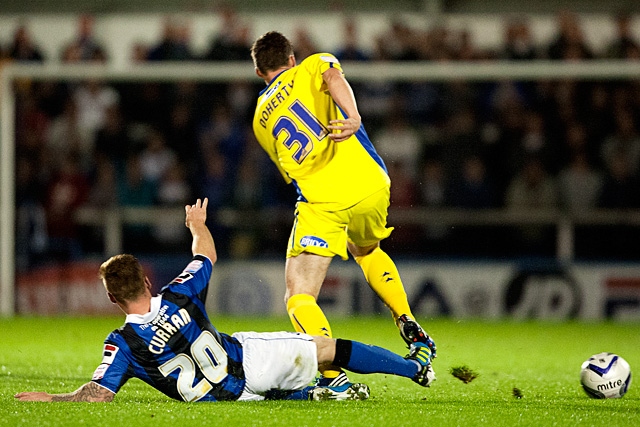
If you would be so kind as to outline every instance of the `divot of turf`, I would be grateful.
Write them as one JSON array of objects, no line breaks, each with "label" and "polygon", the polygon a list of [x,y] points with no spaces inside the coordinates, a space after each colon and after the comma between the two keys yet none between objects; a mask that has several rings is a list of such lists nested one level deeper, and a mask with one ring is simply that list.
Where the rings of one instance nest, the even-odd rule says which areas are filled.
[{"label": "divot of turf", "polygon": [[462,381],[466,384],[469,383],[479,376],[479,374],[475,372],[470,368],[466,365],[461,365],[463,366],[452,367],[450,370],[451,375],[458,379]]}]

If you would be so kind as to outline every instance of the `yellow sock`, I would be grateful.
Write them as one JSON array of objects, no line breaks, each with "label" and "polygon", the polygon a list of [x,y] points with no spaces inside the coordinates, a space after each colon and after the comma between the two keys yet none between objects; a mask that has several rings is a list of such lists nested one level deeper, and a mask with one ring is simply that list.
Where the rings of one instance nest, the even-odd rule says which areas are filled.
[{"label": "yellow sock", "polygon": [[328,337],[332,337],[331,330],[327,319],[313,296],[306,294],[296,294],[289,298],[287,302],[287,310],[291,321],[296,331],[305,333],[311,335],[323,335]]},{"label": "yellow sock", "polygon": [[[331,338],[332,334],[329,322],[313,296],[305,294],[296,294],[289,298],[287,302],[287,310],[291,321],[296,331],[306,333],[312,335],[323,335]],[[342,372],[333,370],[323,370],[322,375],[327,378],[335,378]]]},{"label": "yellow sock", "polygon": [[362,269],[365,277],[370,286],[378,295],[391,311],[395,321],[401,314],[406,314],[413,318],[405,290],[395,263],[383,250],[378,247],[369,254],[361,257],[355,257],[355,259]]}]

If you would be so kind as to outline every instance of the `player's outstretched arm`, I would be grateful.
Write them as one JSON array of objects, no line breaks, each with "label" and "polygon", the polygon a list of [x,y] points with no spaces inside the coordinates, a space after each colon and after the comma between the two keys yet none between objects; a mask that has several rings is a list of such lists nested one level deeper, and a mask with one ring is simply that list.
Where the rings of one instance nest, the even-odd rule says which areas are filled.
[{"label": "player's outstretched arm", "polygon": [[185,206],[186,217],[185,224],[190,231],[193,237],[192,246],[192,251],[193,255],[199,254],[207,256],[214,264],[217,259],[217,255],[213,238],[206,224],[208,200],[208,198],[204,198],[204,200],[198,199],[195,204]]},{"label": "player's outstretched arm", "polygon": [[339,142],[344,141],[357,132],[361,124],[361,117],[358,111],[356,101],[351,87],[344,76],[341,71],[335,68],[331,68],[326,71],[322,75],[331,96],[336,103],[345,113],[347,118],[343,120],[331,120],[328,128],[333,132],[329,136],[332,140]]},{"label": "player's outstretched arm", "polygon": [[88,382],[73,392],[60,394],[52,394],[44,392],[22,392],[15,395],[14,397],[21,401],[31,401],[54,402],[66,401],[81,402],[111,402],[116,394],[94,382]]}]

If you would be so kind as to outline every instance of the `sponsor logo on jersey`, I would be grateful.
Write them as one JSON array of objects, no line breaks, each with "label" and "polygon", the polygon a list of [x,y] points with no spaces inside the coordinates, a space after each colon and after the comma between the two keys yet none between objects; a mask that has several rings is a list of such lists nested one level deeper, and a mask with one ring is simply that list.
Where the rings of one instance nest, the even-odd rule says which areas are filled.
[{"label": "sponsor logo on jersey", "polygon": [[188,272],[183,272],[183,273],[174,279],[171,283],[174,283],[181,284],[193,278],[193,274],[192,274]]},{"label": "sponsor logo on jersey", "polygon": [[119,350],[120,349],[116,346],[112,344],[105,344],[104,346],[102,363],[105,364],[109,364],[113,363],[114,360],[116,355]]},{"label": "sponsor logo on jersey", "polygon": [[282,83],[281,81],[278,81],[270,88],[264,93],[264,97],[261,100],[258,106],[259,107],[274,93],[279,89]]},{"label": "sponsor logo on jersey", "polygon": [[96,369],[92,377],[92,380],[95,381],[99,380],[103,378],[105,373],[110,365],[109,364],[101,363]]},{"label": "sponsor logo on jersey", "polygon": [[332,56],[327,56],[323,55],[319,58],[326,62],[333,63],[338,63],[338,61],[336,58]]},{"label": "sponsor logo on jersey", "polygon": [[328,243],[324,240],[318,237],[314,236],[307,236],[309,235],[305,236],[300,239],[300,243],[302,247],[310,247],[308,246],[323,248],[328,248]]},{"label": "sponsor logo on jersey", "polygon": [[192,260],[187,266],[184,270],[184,272],[191,273],[195,273],[201,269],[203,264],[204,263],[200,260]]},{"label": "sponsor logo on jersey", "polygon": [[92,380],[96,381],[103,378],[107,370],[111,365],[114,361],[119,349],[116,345],[110,344],[104,344],[102,363],[95,369]]}]

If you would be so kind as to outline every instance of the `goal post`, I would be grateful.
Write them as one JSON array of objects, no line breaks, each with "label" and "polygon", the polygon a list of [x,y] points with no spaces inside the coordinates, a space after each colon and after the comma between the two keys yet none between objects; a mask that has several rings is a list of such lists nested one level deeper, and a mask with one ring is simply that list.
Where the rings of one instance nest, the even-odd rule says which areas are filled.
[{"label": "goal post", "polygon": [[[124,69],[114,69],[108,65],[84,64],[21,64],[9,63],[0,67],[0,316],[13,316],[15,308],[15,126],[16,112],[14,82],[19,79],[68,81],[88,79],[99,79],[112,82],[172,82],[185,81],[212,82],[258,81],[251,62],[183,62],[179,63],[141,64]],[[460,80],[475,82],[504,80],[519,81],[576,79],[584,81],[600,80],[604,81],[640,79],[640,62],[623,60],[594,60],[577,62],[537,61],[491,61],[438,63],[434,62],[343,62],[343,68],[350,81],[438,82]]]}]

